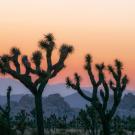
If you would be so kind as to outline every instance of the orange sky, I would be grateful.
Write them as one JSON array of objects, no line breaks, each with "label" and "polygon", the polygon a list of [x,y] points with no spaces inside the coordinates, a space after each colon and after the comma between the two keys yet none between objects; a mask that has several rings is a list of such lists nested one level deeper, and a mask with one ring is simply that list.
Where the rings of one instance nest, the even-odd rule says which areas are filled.
[{"label": "orange sky", "polygon": [[73,44],[75,48],[75,52],[67,61],[68,67],[56,78],[59,78],[51,81],[54,83],[63,82],[67,72],[71,76],[74,71],[78,71],[82,75],[84,79],[84,84],[88,84],[88,82],[85,71],[83,69],[84,60],[84,56],[86,53],[90,53],[93,55],[95,62],[101,62],[103,61],[107,64],[112,63],[115,58],[119,58],[123,61],[130,80],[129,88],[134,90],[135,86],[135,36],[135,0],[4,0],[0,0],[0,54],[6,53],[12,46],[16,46],[22,49],[23,52],[29,54],[37,48],[37,42],[42,38],[44,33],[52,32],[55,36],[59,48],[61,43],[66,43]]}]

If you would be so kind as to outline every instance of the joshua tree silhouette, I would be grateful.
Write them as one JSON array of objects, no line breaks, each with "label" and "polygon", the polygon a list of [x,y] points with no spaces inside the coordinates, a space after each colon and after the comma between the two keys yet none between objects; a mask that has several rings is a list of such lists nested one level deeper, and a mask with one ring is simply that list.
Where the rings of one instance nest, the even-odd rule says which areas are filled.
[{"label": "joshua tree silhouette", "polygon": [[[42,66],[41,68],[41,64],[43,57],[41,51],[35,51],[32,55],[31,61],[30,61],[26,55],[22,56],[22,63],[25,69],[25,73],[24,74],[22,70],[21,72],[21,64],[19,60],[19,57],[21,54],[20,50],[17,48],[12,48],[11,51],[10,55],[5,55],[1,56],[0,63],[0,65],[1,73],[5,74],[9,74],[14,78],[18,80],[26,86],[34,96],[35,98],[35,103],[36,113],[37,123],[38,135],[44,135],[43,115],[42,106],[42,94],[49,80],[55,77],[65,66],[65,61],[67,58],[69,54],[73,52],[73,47],[69,45],[65,44],[63,44],[59,50],[60,55],[57,63],[53,65],[52,62],[52,53],[55,47],[55,43],[54,38],[52,34],[47,34],[44,39],[39,42],[39,47],[46,52],[47,68]],[[32,75],[36,75],[37,76],[36,80],[34,80],[32,79]],[[32,62],[35,66],[33,68],[31,63]]]},{"label": "joshua tree silhouette", "polygon": [[[87,72],[89,76],[93,89],[92,93],[92,97],[89,96],[84,93],[80,86],[80,77],[76,72],[74,76],[75,78],[75,83],[68,77],[67,76],[66,82],[67,86],[72,88],[78,91],[78,92],[82,97],[90,102],[95,108],[98,112],[102,123],[104,135],[110,135],[110,129],[109,125],[112,118],[116,111],[119,104],[121,100],[122,94],[125,89],[128,82],[127,76],[125,74],[123,77],[122,73],[123,65],[119,60],[115,60],[115,67],[109,65],[107,69],[112,75],[113,79],[109,81],[109,84],[107,81],[105,77],[105,73],[104,71],[106,67],[104,64],[105,63],[100,64],[96,64],[96,68],[98,73],[98,81],[96,80],[92,70],[92,58],[90,55],[86,55],[85,62],[86,62],[85,69]],[[109,95],[110,88],[113,92],[113,104],[111,109],[108,109],[107,105],[108,105],[109,98],[110,94]],[[98,90],[100,90],[100,94],[101,100],[99,99],[98,94]]]}]

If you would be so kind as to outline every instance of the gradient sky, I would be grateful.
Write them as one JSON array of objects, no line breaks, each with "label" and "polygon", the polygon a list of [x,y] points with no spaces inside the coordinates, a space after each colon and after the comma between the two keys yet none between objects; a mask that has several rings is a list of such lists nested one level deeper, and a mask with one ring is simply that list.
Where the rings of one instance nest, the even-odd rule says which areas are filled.
[{"label": "gradient sky", "polygon": [[[125,66],[125,68],[130,80],[129,89],[135,89],[135,0],[0,0],[0,54],[6,53],[12,46],[16,46],[20,48],[25,53],[29,55],[37,48],[37,42],[42,38],[44,33],[52,32],[55,36],[58,48],[62,43],[66,43],[74,45],[75,51],[73,55],[68,59],[66,63],[68,66],[56,79],[52,80],[52,83],[64,82],[64,78],[67,76],[66,73],[71,76],[72,76],[75,70],[83,76],[83,84],[87,85],[89,81],[87,75],[83,69],[84,61],[84,57],[86,53],[91,53],[93,57],[95,63],[104,61],[106,65],[107,64],[112,63],[115,58],[118,58],[122,60]],[[56,57],[57,52],[53,57]]]}]

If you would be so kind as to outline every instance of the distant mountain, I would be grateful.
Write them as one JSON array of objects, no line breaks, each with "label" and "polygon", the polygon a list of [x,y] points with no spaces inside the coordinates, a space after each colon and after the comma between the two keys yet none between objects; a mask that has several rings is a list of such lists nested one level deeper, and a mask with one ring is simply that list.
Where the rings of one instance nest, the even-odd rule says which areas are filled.
[{"label": "distant mountain", "polygon": [[[11,95],[11,101],[15,102],[19,102],[19,101],[22,97],[23,96],[25,95],[20,95],[22,94],[18,95]],[[7,100],[6,96],[0,96],[0,105],[4,105],[5,104]]]},{"label": "distant mountain", "polygon": [[4,96],[0,96],[0,105],[1,105],[5,104],[6,100],[6,97]]},{"label": "distant mountain", "polygon": [[[118,108],[116,114],[120,115],[121,116],[135,116],[135,95],[131,93],[128,93],[124,95]],[[81,97],[78,93],[74,93],[76,94],[73,94],[64,98],[65,101],[73,108],[77,108],[82,109],[80,108],[85,108],[86,104],[89,104],[89,102],[88,102]],[[113,103],[113,97],[114,96],[110,95],[110,99],[108,103],[108,108],[111,108]],[[88,91],[84,91],[85,94],[90,95],[90,93]]]},{"label": "distant mountain", "polygon": [[123,99],[121,103],[120,102],[119,108],[117,112],[118,114],[122,116],[122,115],[127,116],[129,116],[130,115],[135,117],[135,95],[131,94],[133,93],[129,93],[127,94],[123,97]]},{"label": "distant mountain", "polygon": [[[43,109],[45,116],[49,116],[50,114],[54,113],[58,116],[61,116],[65,114],[69,116],[70,118],[78,114],[78,113],[81,108],[85,108],[86,104],[90,104],[86,101],[85,101],[77,92],[69,96],[63,97],[60,94],[56,94],[50,95],[47,97],[43,97],[42,102],[43,100]],[[11,99],[12,100],[11,102],[12,114],[14,115],[22,109],[24,109],[28,112],[30,112],[34,107],[34,97],[31,95],[25,94],[27,95],[13,95]],[[133,93],[129,93],[125,95],[124,96],[117,110],[116,114],[117,114],[121,116],[135,116],[135,95],[131,94]],[[113,102],[113,98],[111,95],[108,107],[111,107]],[[6,97],[0,97],[0,102],[2,102],[1,104],[3,103],[3,99],[6,100]],[[84,91],[85,94],[90,95],[90,92],[86,91]]]},{"label": "distant mountain", "polygon": [[[87,101],[76,92],[76,93],[73,94],[65,97],[64,100],[73,108],[85,108],[86,104],[89,104],[89,102]],[[86,91],[84,91],[85,94],[90,96],[91,95],[90,92]]]},{"label": "distant mountain", "polygon": [[[2,96],[4,95],[5,97],[6,93],[6,90],[8,86],[12,86],[13,90],[11,94],[14,95],[20,95],[31,94],[27,88],[21,83],[17,80],[9,78],[0,78],[0,95]],[[45,95],[46,97],[52,94],[56,94],[57,93],[61,95],[63,97],[69,96],[75,93],[76,93],[73,89],[69,88],[68,89],[64,83],[59,83],[61,84],[48,84],[45,89],[43,94],[43,98]],[[87,87],[83,87],[84,90],[90,92],[91,92],[91,88]],[[130,91],[128,90],[124,93],[128,93]]]},{"label": "distant mountain", "polygon": [[129,93],[124,96],[122,101],[119,107],[120,108],[127,110],[131,110],[131,109],[135,108],[135,95],[131,94],[133,93]]},{"label": "distant mountain", "polygon": [[[13,89],[12,94],[13,95],[19,95],[24,94],[22,95],[28,94],[32,94],[29,91],[23,84],[16,80],[8,78],[0,78],[0,95],[6,95],[6,90],[8,86],[12,86]],[[75,91],[71,89],[67,89],[66,85],[64,84],[58,84],[54,85],[47,85],[47,86],[44,91],[43,96],[47,96],[46,97],[49,95],[58,93],[63,97],[70,95],[74,93],[75,93]]]},{"label": "distant mountain", "polygon": [[13,90],[12,93],[13,95],[24,94],[30,94],[30,93],[24,85],[18,81],[13,79],[7,78],[0,78],[0,95],[6,95],[6,91],[8,87],[8,86],[12,86]]},{"label": "distant mountain", "polygon": [[61,95],[63,97],[74,94],[75,92],[73,89],[69,88],[66,87],[66,85],[61,83],[62,84],[48,85],[47,85],[44,91],[43,96],[48,96],[53,94],[57,94],[57,93]]}]

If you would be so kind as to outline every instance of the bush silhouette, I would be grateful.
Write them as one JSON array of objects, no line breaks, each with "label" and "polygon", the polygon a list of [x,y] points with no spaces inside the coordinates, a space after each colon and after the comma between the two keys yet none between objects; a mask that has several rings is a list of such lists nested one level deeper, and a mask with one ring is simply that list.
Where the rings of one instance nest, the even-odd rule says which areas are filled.
[{"label": "bush silhouette", "polygon": [[100,124],[99,117],[97,113],[97,112],[94,107],[86,105],[86,109],[85,110],[81,109],[80,113],[79,111],[79,116],[77,117],[79,117],[82,128],[84,128],[85,131],[88,131],[89,135],[98,135],[98,131],[100,130]]},{"label": "bush silhouette", "polygon": [[24,135],[24,133],[26,129],[29,124],[29,115],[26,111],[25,113],[25,110],[21,110],[20,113],[19,111],[15,117],[15,121],[16,129],[20,131],[21,133],[21,135]]}]

